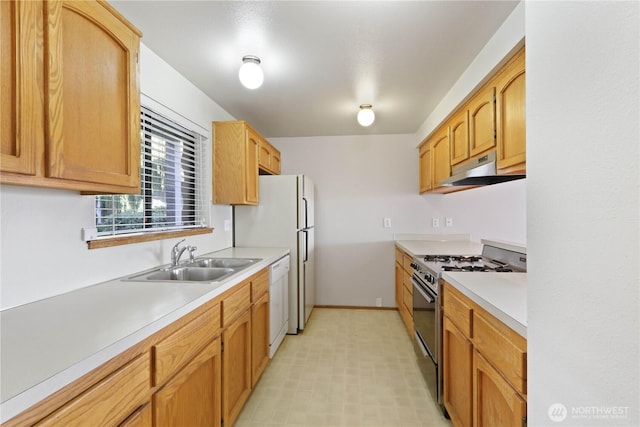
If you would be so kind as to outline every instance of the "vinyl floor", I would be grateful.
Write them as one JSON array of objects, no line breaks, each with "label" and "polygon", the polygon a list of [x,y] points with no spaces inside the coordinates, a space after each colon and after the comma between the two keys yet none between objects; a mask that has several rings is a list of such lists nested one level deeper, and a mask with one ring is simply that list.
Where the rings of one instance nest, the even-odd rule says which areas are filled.
[{"label": "vinyl floor", "polygon": [[236,422],[236,427],[257,426],[347,426],[351,427],[392,426],[451,426],[436,406],[420,373],[411,341],[398,312],[393,310],[367,310],[315,308],[305,331],[298,335],[288,335],[269,364]]}]

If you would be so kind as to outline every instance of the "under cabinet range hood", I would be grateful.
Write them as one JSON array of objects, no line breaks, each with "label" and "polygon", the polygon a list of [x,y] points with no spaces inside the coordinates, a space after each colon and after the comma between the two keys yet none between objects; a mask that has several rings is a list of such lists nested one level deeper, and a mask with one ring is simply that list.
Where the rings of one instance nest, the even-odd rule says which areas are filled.
[{"label": "under cabinet range hood", "polygon": [[483,155],[471,159],[453,167],[451,177],[441,182],[441,186],[475,186],[490,185],[519,179],[526,178],[525,174],[498,175],[497,171],[496,156],[496,151],[492,151]]}]

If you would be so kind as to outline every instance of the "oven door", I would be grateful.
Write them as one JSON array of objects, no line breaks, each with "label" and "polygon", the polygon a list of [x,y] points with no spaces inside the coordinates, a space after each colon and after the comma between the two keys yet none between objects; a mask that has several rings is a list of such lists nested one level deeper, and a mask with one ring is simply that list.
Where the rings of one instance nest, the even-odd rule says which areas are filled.
[{"label": "oven door", "polygon": [[415,332],[420,344],[428,354],[435,364],[438,365],[438,359],[437,316],[438,312],[437,307],[437,297],[435,293],[415,275],[412,276],[413,288],[413,316]]}]

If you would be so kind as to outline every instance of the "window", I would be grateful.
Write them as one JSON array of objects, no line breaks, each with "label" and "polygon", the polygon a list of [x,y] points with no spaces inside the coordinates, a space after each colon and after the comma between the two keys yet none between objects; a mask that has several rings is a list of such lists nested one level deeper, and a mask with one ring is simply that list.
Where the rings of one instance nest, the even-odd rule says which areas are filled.
[{"label": "window", "polygon": [[141,195],[107,195],[95,196],[95,223],[99,236],[112,236],[135,233],[143,233],[201,228],[206,227],[206,216],[204,199],[204,159],[206,159],[204,137],[143,106],[141,112]]}]

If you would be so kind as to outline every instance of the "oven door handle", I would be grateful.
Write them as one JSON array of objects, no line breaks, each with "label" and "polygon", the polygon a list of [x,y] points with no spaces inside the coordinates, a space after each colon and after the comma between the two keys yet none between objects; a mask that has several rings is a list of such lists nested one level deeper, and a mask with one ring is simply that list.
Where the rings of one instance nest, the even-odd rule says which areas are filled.
[{"label": "oven door handle", "polygon": [[434,303],[435,301],[435,297],[431,295],[423,289],[423,287],[418,283],[416,279],[412,277],[412,279],[414,290],[416,290],[430,303]]}]

